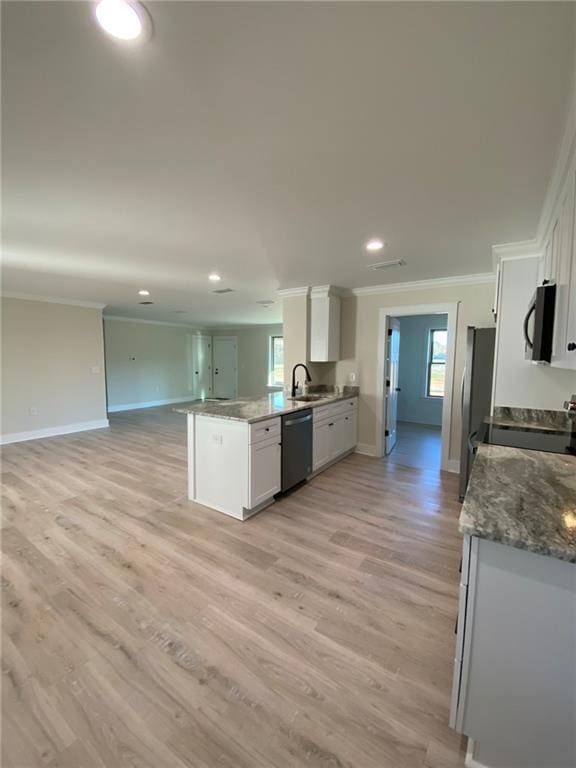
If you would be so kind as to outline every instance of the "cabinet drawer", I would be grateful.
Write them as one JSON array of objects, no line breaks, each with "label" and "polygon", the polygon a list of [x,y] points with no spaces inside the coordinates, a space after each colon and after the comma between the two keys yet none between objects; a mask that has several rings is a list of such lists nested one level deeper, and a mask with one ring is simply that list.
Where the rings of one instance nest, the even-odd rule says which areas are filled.
[{"label": "cabinet drawer", "polygon": [[276,418],[270,419],[252,424],[250,426],[250,433],[249,440],[250,444],[258,443],[262,441],[274,438],[280,439],[281,431],[281,419],[277,416]]},{"label": "cabinet drawer", "polygon": [[357,409],[357,398],[351,398],[346,400],[319,406],[313,409],[313,414],[314,422],[320,422],[350,413],[355,413]]}]

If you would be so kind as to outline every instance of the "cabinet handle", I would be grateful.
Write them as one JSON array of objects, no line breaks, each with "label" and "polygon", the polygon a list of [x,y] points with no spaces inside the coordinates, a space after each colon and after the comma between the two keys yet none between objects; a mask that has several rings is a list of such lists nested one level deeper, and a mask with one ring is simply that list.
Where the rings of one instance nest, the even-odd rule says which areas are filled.
[{"label": "cabinet handle", "polygon": [[575,351],[576,349],[576,342],[569,342],[567,346],[567,350],[570,351]]},{"label": "cabinet handle", "polygon": [[334,426],[334,425],[333,421],[332,423],[329,423],[328,426],[330,427]]},{"label": "cabinet handle", "polygon": [[268,428],[265,428],[265,431],[268,432],[270,431],[270,428],[266,427]]}]

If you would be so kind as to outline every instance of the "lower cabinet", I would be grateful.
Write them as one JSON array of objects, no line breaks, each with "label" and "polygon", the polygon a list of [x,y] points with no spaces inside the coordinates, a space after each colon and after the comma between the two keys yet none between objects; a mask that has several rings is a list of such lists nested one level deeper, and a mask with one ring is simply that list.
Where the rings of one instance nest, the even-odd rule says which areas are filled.
[{"label": "lower cabinet", "polygon": [[313,468],[315,472],[328,463],[334,460],[339,456],[353,449],[357,442],[357,399],[353,398],[343,401],[314,409],[313,454]]},{"label": "lower cabinet", "polygon": [[269,499],[281,490],[281,442],[276,438],[271,441],[250,445],[249,475],[250,481],[248,506],[250,510]]}]

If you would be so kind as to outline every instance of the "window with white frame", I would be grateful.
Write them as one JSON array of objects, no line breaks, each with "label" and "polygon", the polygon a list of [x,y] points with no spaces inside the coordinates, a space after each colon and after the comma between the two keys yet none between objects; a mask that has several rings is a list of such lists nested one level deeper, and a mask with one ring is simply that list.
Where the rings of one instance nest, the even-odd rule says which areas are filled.
[{"label": "window with white frame", "polygon": [[283,359],[284,351],[284,341],[283,336],[273,336],[270,337],[269,354],[269,365],[268,386],[283,386],[284,382],[284,363]]},{"label": "window with white frame", "polygon": [[427,361],[427,377],[426,396],[443,398],[445,391],[445,382],[447,343],[447,329],[431,329],[429,333],[428,358]]}]

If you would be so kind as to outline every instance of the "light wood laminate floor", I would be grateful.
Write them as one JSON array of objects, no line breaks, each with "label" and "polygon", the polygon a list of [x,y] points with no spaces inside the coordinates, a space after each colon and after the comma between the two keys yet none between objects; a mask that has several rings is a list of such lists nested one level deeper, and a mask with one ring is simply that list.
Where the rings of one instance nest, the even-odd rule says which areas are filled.
[{"label": "light wood laminate floor", "polygon": [[456,616],[460,537],[457,532],[457,479],[353,454],[294,493],[244,524],[186,501],[185,419],[164,408],[113,415],[109,429],[7,446],[3,452],[3,768],[460,768],[463,764],[462,741],[447,727]]},{"label": "light wood laminate floor", "polygon": [[441,466],[442,441],[441,436],[441,427],[410,422],[397,422],[397,441],[395,447],[387,457],[388,461],[406,466],[439,471]]}]

